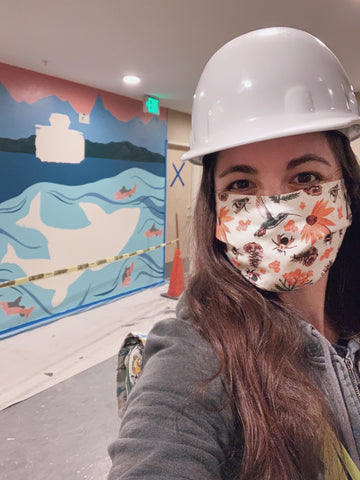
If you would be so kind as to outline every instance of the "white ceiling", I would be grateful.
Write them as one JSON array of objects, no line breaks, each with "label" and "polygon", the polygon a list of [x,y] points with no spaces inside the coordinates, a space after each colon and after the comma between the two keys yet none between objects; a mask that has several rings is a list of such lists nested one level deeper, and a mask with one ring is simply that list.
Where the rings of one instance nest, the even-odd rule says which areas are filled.
[{"label": "white ceiling", "polygon": [[[360,0],[0,0],[0,61],[142,100],[143,93],[159,96],[162,106],[190,113],[192,97],[200,74],[209,57],[224,43],[241,34],[254,29],[270,26],[288,26],[303,29],[317,36],[330,47],[342,62],[356,90],[360,90]],[[144,78],[140,86],[130,88],[122,84],[121,77],[128,73],[135,73]]]}]

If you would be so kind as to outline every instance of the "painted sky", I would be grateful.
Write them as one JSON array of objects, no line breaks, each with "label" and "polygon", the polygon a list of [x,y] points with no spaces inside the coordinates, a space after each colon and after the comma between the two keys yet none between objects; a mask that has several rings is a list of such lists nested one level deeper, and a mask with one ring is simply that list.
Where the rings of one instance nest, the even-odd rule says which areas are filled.
[{"label": "painted sky", "polygon": [[[28,70],[0,63],[0,80],[14,99],[18,102],[24,101],[31,103],[48,96],[55,95],[63,101],[69,101],[74,109],[79,113],[90,114],[98,94],[100,93],[105,107],[118,119],[127,122],[136,115],[145,123],[149,121],[153,116],[149,114],[142,112],[142,106],[141,102],[130,98],[99,90],[79,84],[60,79]],[[161,108],[160,119],[166,122],[166,109]]]}]

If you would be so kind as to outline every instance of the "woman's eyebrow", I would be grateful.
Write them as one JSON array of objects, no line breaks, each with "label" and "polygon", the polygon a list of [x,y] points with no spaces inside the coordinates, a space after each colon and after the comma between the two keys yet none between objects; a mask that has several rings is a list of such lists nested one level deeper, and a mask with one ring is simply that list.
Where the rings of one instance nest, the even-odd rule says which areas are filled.
[{"label": "woman's eyebrow", "polygon": [[290,170],[296,167],[305,163],[314,161],[317,162],[322,163],[330,167],[331,167],[331,163],[329,162],[324,158],[314,154],[306,154],[302,156],[291,160],[290,160],[287,166],[287,170]]},{"label": "woman's eyebrow", "polygon": [[242,173],[254,174],[254,175],[258,174],[258,170],[248,165],[235,165],[226,169],[221,173],[219,175],[220,179],[221,178],[231,173],[239,172]]}]

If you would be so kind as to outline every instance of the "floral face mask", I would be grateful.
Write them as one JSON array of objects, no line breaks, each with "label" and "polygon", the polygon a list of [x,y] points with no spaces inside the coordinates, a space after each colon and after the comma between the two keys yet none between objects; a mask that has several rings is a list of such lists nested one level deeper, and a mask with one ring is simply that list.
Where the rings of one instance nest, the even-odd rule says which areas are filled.
[{"label": "floral face mask", "polygon": [[249,282],[264,290],[273,291],[290,291],[316,282],[328,271],[335,259],[347,227],[351,224],[351,214],[347,192],[343,179],[311,186],[298,191],[276,196],[258,196],[224,192],[216,194],[216,204],[217,216],[216,237],[227,245],[227,256]]}]

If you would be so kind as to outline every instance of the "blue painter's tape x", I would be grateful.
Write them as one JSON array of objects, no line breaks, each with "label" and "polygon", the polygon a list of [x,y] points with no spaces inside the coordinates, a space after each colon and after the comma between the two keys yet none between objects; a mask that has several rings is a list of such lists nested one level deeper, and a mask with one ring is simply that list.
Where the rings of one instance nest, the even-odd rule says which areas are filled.
[{"label": "blue painter's tape x", "polygon": [[182,163],[182,164],[178,171],[174,163],[172,163],[174,169],[176,173],[176,174],[173,180],[170,185],[171,188],[174,184],[177,178],[178,178],[182,185],[183,187],[184,185],[184,183],[180,175],[180,174],[182,170],[185,165],[185,163]]}]

